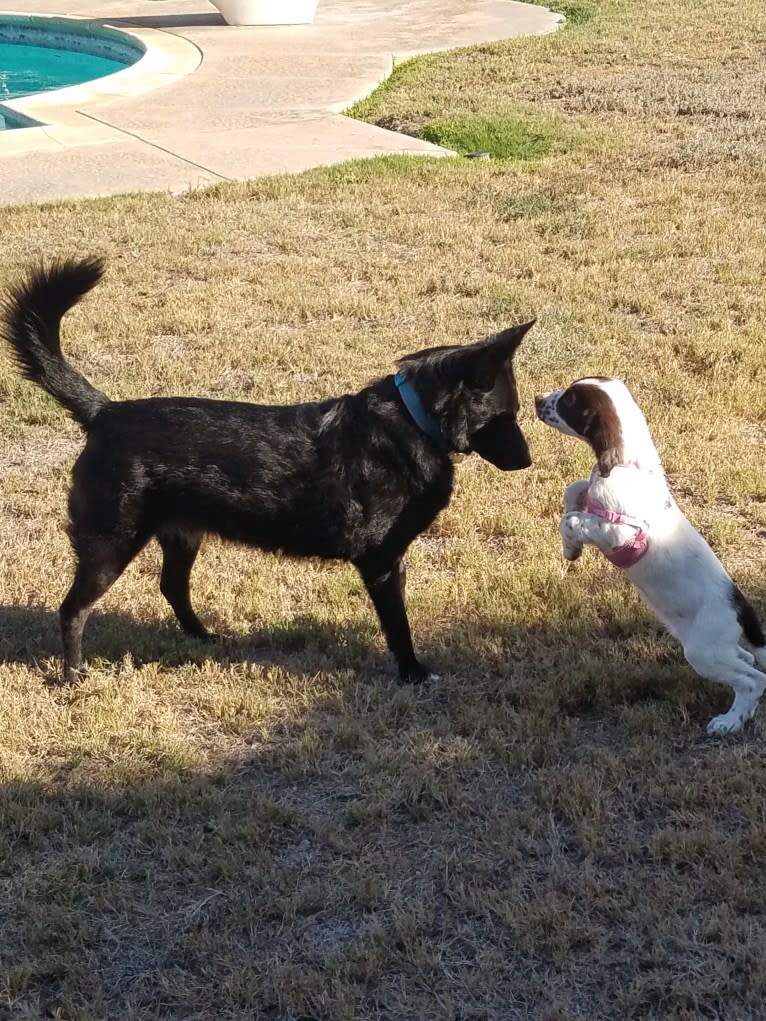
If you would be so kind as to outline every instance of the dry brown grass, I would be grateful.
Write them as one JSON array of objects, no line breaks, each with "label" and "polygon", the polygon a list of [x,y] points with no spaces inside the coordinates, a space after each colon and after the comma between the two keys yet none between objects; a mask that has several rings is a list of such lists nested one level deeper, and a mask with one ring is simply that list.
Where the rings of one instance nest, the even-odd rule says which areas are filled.
[{"label": "dry brown grass", "polygon": [[214,653],[179,635],[157,590],[158,553],[150,548],[104,600],[85,637],[92,671],[74,690],[46,686],[58,656],[56,610],[71,577],[64,499],[79,432],[50,401],[0,365],[0,1018],[80,1021],[168,1019],[540,1019],[546,1021],[761,1019],[766,988],[763,860],[766,771],[763,717],[744,736],[710,742],[702,725],[730,696],[695,677],[618,574],[594,555],[565,572],[555,527],[563,485],[589,465],[587,451],[533,421],[532,393],[592,372],[622,374],[643,404],[679,498],[761,610],[766,610],[763,325],[766,320],[766,161],[761,4],[622,2],[586,5],[592,18],[558,35],[430,59],[417,81],[403,74],[367,115],[410,125],[471,110],[536,109],[565,141],[536,164],[387,160],[174,197],[154,195],[3,210],[0,282],[42,256],[104,253],[110,267],[104,284],[66,320],[65,345],[74,361],[113,397],[179,392],[278,402],[341,393],[391,369],[395,356],[425,345],[476,338],[516,319],[540,317],[518,357],[524,420],[536,462],[530,472],[506,476],[471,458],[460,465],[454,503],[409,554],[409,609],[421,651],[445,672],[444,683],[422,690],[397,687],[365,594],[351,569],[293,562],[208,542],[194,574],[198,610],[233,638]]}]

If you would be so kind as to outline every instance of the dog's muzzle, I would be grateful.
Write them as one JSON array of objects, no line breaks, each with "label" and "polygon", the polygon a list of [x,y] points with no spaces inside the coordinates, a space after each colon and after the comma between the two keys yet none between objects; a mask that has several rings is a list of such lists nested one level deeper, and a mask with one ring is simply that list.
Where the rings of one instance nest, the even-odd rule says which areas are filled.
[{"label": "dog's muzzle", "polygon": [[556,426],[561,421],[557,411],[558,400],[562,393],[562,390],[535,395],[535,411],[538,418],[547,424]]},{"label": "dog's muzzle", "polygon": [[527,469],[532,463],[531,455],[525,438],[512,413],[504,413],[497,416],[471,438],[471,450],[500,469],[506,471]]}]

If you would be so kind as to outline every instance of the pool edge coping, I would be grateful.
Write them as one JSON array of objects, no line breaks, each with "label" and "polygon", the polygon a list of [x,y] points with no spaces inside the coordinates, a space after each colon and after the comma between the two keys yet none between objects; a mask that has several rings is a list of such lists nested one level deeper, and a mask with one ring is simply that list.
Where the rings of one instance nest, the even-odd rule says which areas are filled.
[{"label": "pool edge coping", "polygon": [[[1,106],[15,113],[42,123],[32,126],[0,131],[0,155],[13,154],[96,144],[124,138],[126,132],[100,121],[87,109],[105,101],[136,97],[172,83],[194,71],[202,63],[203,55],[198,46],[190,40],[165,30],[136,26],[114,25],[111,18],[35,13],[32,18],[63,22],[89,23],[128,36],[140,44],[144,51],[142,56],[133,64],[109,75],[76,85],[2,101]],[[19,12],[0,10],[0,17],[19,18]]]}]

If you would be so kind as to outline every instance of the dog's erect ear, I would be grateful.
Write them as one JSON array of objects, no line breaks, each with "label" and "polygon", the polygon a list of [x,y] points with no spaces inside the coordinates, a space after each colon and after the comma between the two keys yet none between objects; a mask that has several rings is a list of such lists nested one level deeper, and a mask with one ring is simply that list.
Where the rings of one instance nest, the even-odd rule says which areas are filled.
[{"label": "dog's erect ear", "polygon": [[504,413],[496,416],[471,438],[471,449],[483,458],[504,471],[525,469],[531,466],[531,457],[527,442],[512,413]]},{"label": "dog's erect ear", "polygon": [[488,338],[492,343],[505,347],[507,351],[507,357],[510,357],[518,347],[526,333],[536,324],[536,318],[526,323],[507,328]]},{"label": "dog's erect ear", "polygon": [[489,390],[493,387],[498,374],[504,365],[510,361],[520,344],[523,337],[537,320],[533,320],[527,323],[508,328],[488,338],[475,353],[475,362],[473,368],[471,382],[474,387],[481,390]]}]

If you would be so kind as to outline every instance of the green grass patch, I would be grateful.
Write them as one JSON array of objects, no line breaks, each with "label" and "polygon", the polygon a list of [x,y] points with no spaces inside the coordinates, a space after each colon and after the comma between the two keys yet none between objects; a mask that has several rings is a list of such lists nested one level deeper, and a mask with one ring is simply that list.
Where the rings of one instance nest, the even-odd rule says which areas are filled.
[{"label": "green grass patch", "polygon": [[582,25],[593,19],[598,14],[598,7],[597,3],[581,2],[574,0],[574,2],[560,2],[551,4],[551,9],[564,15],[566,19],[565,27],[573,27]]},{"label": "green grass patch", "polygon": [[527,2],[547,7],[556,13],[562,14],[566,20],[564,28],[571,28],[580,26],[619,12],[624,5],[618,0],[578,0],[527,0]]},{"label": "green grass patch", "polygon": [[526,161],[540,159],[548,155],[554,144],[554,132],[540,124],[532,124],[519,116],[504,116],[490,117],[464,115],[432,121],[418,132],[418,137],[465,155],[474,152],[488,152],[493,159],[507,161]]}]

